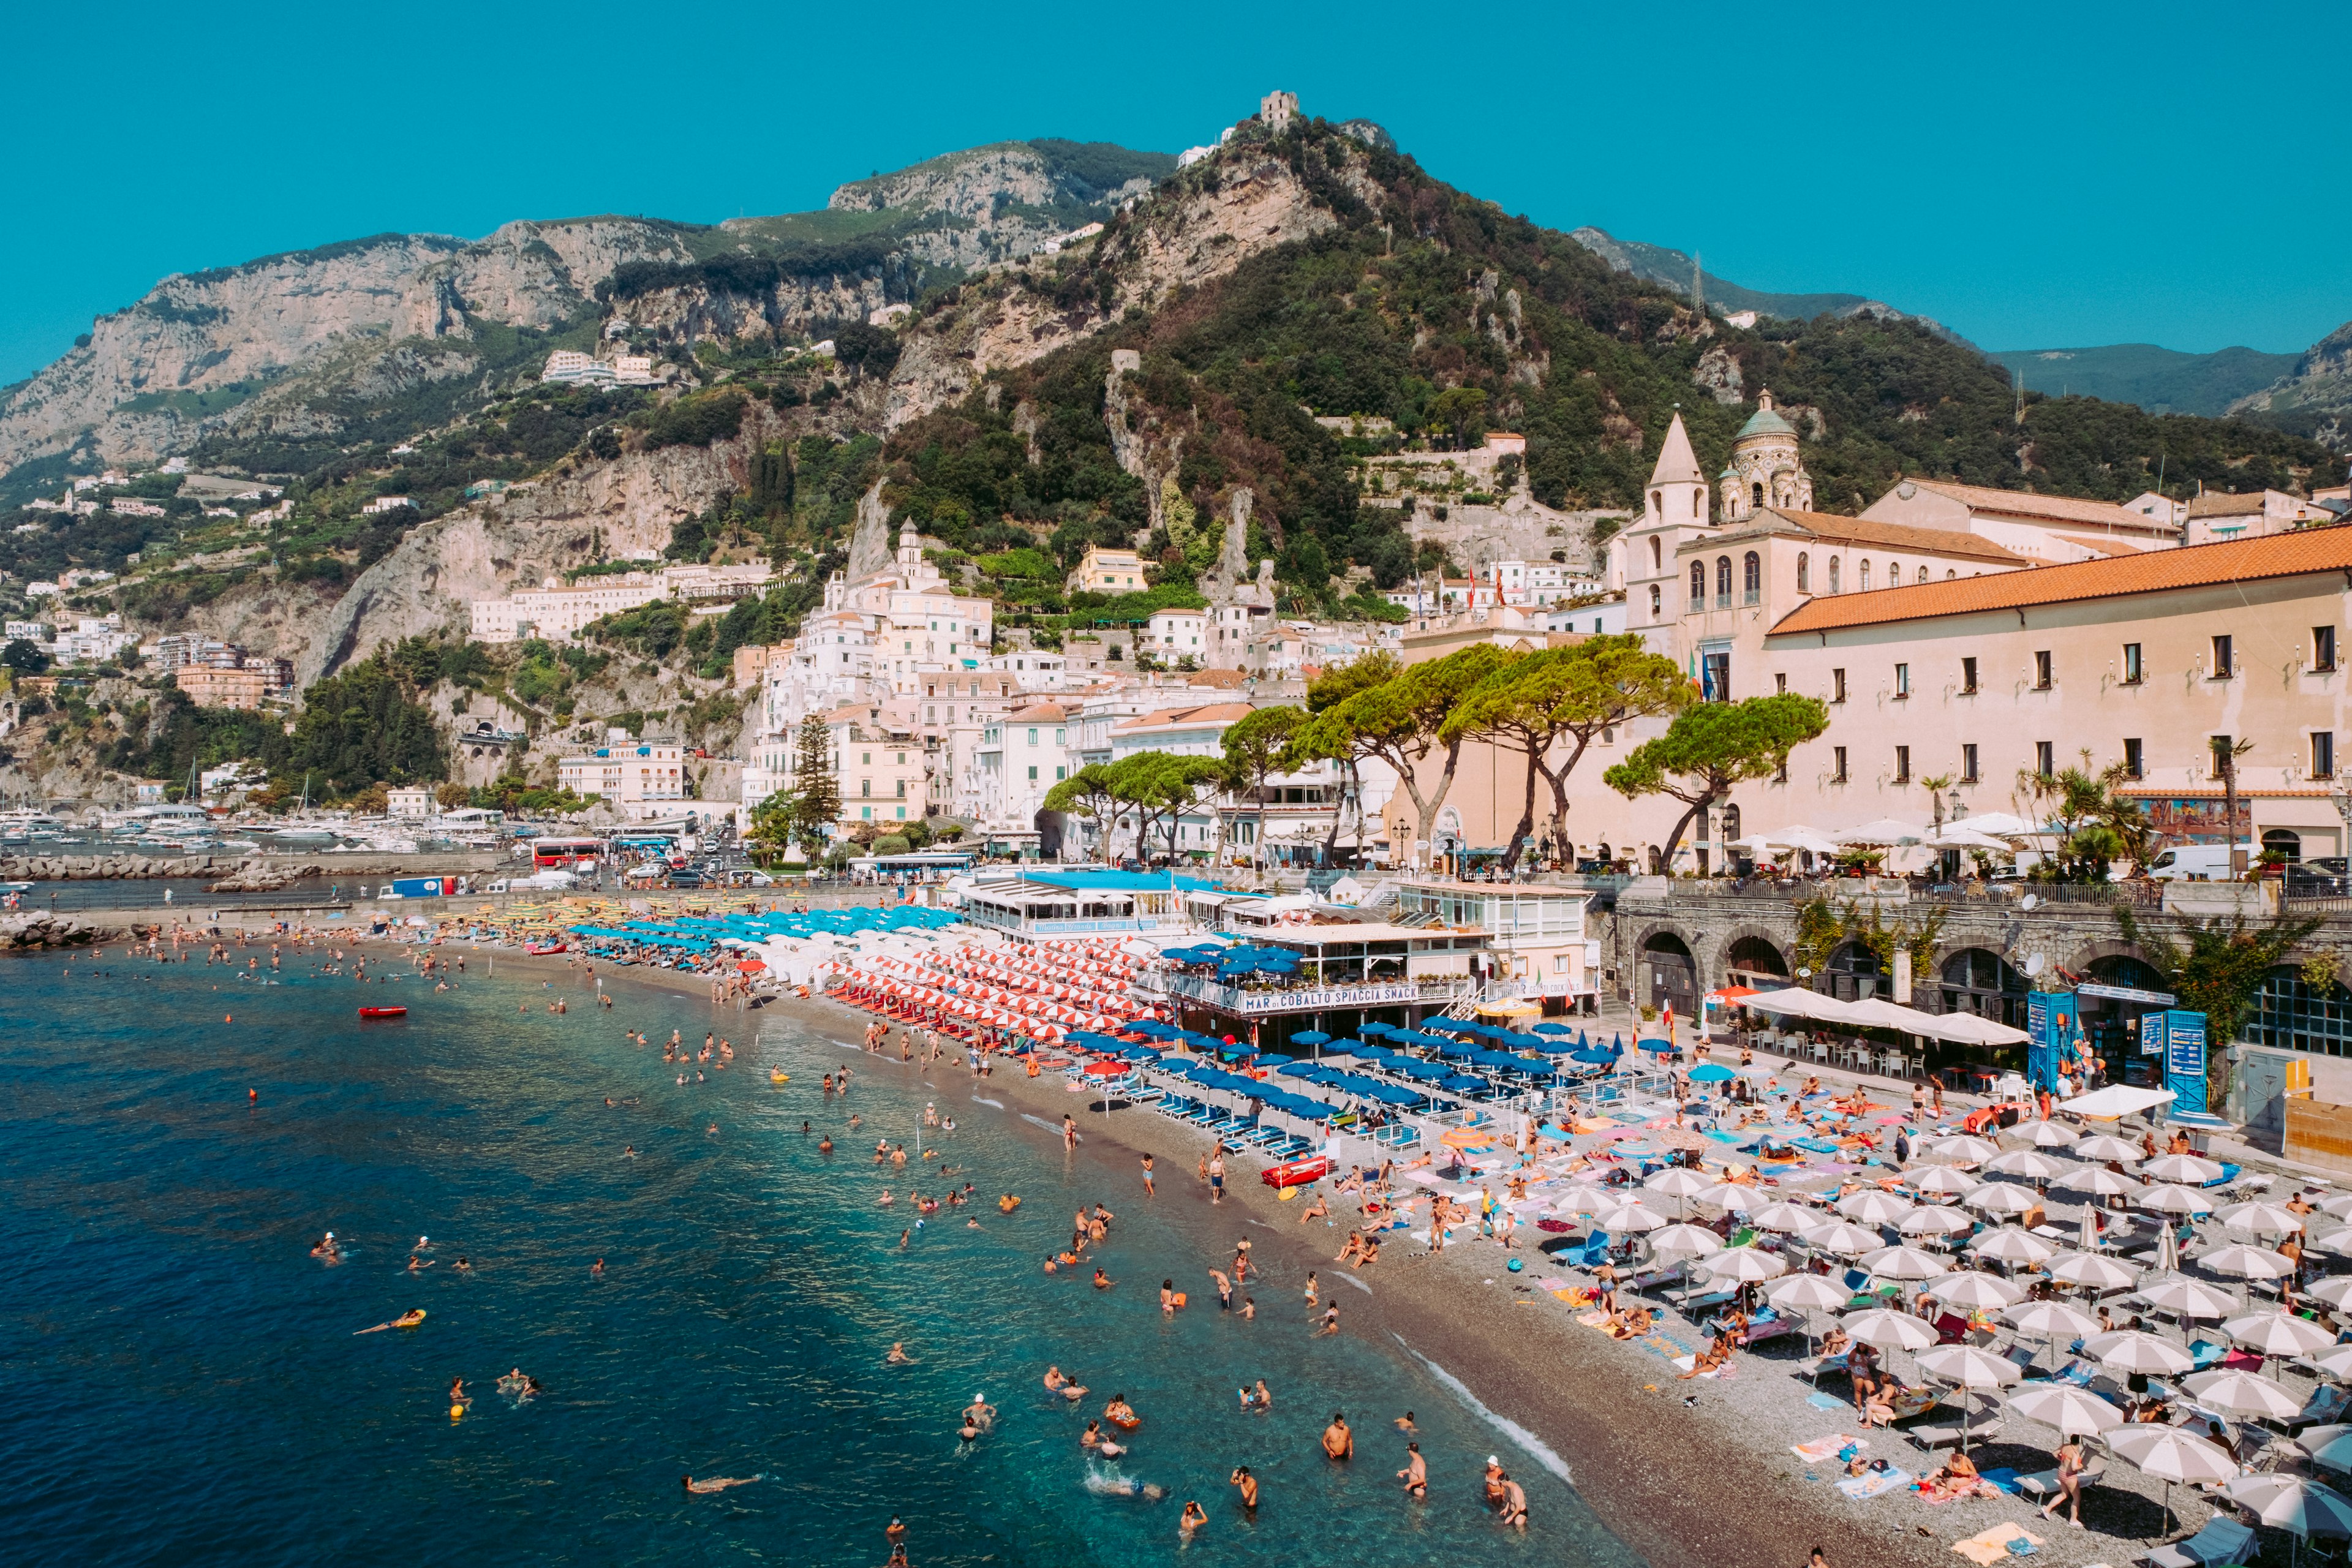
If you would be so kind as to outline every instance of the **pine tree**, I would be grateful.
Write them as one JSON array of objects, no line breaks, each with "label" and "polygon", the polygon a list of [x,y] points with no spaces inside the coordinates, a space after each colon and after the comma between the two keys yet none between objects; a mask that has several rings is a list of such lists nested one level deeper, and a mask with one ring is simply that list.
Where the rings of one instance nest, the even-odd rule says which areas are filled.
[{"label": "pine tree", "polygon": [[794,762],[794,821],[803,849],[822,849],[840,811],[840,793],[828,748],[829,731],[813,714],[799,726]]}]

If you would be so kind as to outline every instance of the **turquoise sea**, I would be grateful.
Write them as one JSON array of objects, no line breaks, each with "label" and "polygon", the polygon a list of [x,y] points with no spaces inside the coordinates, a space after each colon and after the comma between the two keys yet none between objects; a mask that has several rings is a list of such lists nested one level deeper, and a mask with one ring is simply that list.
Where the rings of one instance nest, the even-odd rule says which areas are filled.
[{"label": "turquoise sea", "polygon": [[[10,1395],[0,1421],[0,1525],[11,1560],[178,1564],[502,1563],[879,1564],[897,1513],[914,1563],[1632,1564],[1575,1495],[1396,1344],[1308,1337],[1296,1278],[1259,1282],[1255,1322],[1218,1315],[1202,1271],[1234,1237],[1171,1157],[1159,1202],[1143,1202],[1134,1169],[982,1102],[961,1068],[918,1080],[843,1048],[856,1021],[809,1004],[747,1013],[617,980],[613,1012],[595,1010],[582,980],[472,974],[455,992],[318,974],[290,951],[280,984],[261,985],[204,964],[131,962],[0,959],[0,1089],[6,1113],[0,1248],[13,1267],[0,1328]],[[944,1156],[988,1198],[1019,1191],[1020,1214],[945,1209],[901,1248],[911,1213],[877,1196],[947,1184],[871,1163],[877,1134],[913,1146],[926,1101],[956,1118]],[[1039,1384],[1053,1362],[1142,1414],[1133,1458],[1115,1472],[1090,1466],[1076,1443],[1084,1420]],[[1077,1205],[1101,1199],[1119,1215],[1103,1258],[1115,1289],[1039,1269]],[[1478,1501],[1479,1461],[1494,1451],[1528,1487],[1535,1526],[1525,1537],[1500,1530]],[[679,1087],[657,1047],[672,1029],[733,1039],[736,1066]],[[1389,1421],[1413,1409],[1433,1482],[1425,1504],[1399,1495],[1403,1440]],[[1352,1467],[1326,1463],[1315,1438],[1334,1408],[1347,1411],[1360,1443]],[[978,1392],[1001,1411],[992,1435],[961,1447],[956,1414]],[[1245,1521],[1226,1476],[1243,1463],[1262,1478],[1264,1505]],[[1207,1303],[1163,1321],[1155,1289],[1170,1275]],[[766,1479],[712,1497],[683,1494],[686,1472]],[[820,1075],[845,1061],[862,1068],[846,1108],[819,1092]],[[1089,1490],[1089,1476],[1165,1487],[1160,1502]],[[519,1406],[495,1386],[517,1366],[545,1390]],[[1241,1414],[1235,1387],[1265,1377],[1273,1413]],[[1176,1524],[1189,1496],[1212,1522],[1185,1548]],[[357,1005],[399,1000],[405,1021],[360,1024]],[[309,1256],[329,1228],[351,1247],[339,1266]],[[475,1403],[453,1423],[446,1391],[461,1375]],[[421,1306],[417,1329],[353,1333]],[[434,1267],[406,1271],[420,1234]],[[896,1340],[919,1364],[885,1365]]]}]

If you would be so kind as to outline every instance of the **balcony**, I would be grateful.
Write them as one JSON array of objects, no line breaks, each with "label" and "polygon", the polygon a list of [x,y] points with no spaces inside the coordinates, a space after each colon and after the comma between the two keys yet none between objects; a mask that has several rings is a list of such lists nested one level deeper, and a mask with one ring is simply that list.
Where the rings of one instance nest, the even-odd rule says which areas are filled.
[{"label": "balcony", "polygon": [[1139,977],[1135,984],[1139,992],[1157,994],[1173,1002],[1188,1002],[1242,1017],[1432,1004],[1444,1005],[1476,994],[1477,982],[1466,977],[1444,977],[1247,990],[1196,976],[1154,972]]}]

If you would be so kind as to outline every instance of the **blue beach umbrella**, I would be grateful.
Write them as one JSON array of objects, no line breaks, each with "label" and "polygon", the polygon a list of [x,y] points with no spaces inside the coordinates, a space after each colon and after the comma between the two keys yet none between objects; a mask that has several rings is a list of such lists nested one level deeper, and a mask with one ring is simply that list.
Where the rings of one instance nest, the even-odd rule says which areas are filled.
[{"label": "blue beach umbrella", "polygon": [[1290,1037],[1292,1041],[1314,1046],[1329,1042],[1333,1038],[1329,1035],[1318,1031],[1311,1030],[1296,1033]]},{"label": "blue beach umbrella", "polygon": [[1729,1080],[1736,1076],[1731,1068],[1711,1062],[1694,1068],[1688,1075],[1692,1080],[1699,1082],[1717,1082]]}]

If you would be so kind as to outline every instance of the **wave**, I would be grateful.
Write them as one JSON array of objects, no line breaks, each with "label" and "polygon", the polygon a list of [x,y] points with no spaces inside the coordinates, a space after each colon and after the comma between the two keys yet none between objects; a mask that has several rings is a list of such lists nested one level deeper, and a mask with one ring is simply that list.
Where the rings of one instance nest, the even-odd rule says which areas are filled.
[{"label": "wave", "polygon": [[1570,1468],[1558,1453],[1520,1425],[1496,1414],[1483,1404],[1461,1380],[1412,1348],[1401,1335],[1392,1334],[1399,1345],[1475,1414],[1531,1456],[1541,1466],[1571,1487],[1575,1484]]}]

